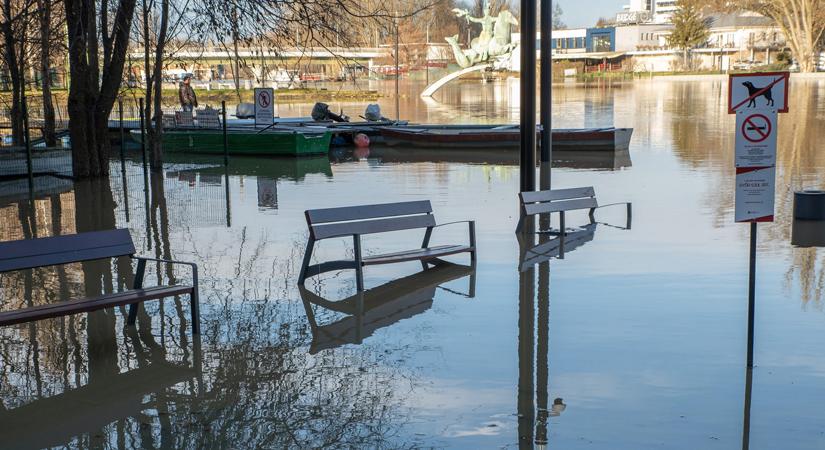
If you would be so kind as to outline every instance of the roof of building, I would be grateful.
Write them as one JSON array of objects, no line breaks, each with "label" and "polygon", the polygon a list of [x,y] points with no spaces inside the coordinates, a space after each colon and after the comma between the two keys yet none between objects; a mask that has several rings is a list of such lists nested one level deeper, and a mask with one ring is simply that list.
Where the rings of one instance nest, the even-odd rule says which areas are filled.
[{"label": "roof of building", "polygon": [[720,13],[712,14],[708,16],[710,28],[725,28],[748,27],[759,27],[770,26],[774,24],[773,20],[767,17],[751,12],[737,12],[733,13]]}]

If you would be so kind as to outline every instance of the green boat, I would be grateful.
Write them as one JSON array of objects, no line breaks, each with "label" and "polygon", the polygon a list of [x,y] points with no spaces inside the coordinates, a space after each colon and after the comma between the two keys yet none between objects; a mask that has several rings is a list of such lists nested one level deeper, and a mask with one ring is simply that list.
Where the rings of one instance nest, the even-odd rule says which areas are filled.
[{"label": "green boat", "polygon": [[[227,132],[228,154],[233,155],[279,156],[293,156],[326,155],[329,150],[332,132],[324,130],[288,130],[278,129],[258,130],[247,128],[229,128]],[[224,154],[224,138],[223,131],[219,129],[185,129],[177,128],[163,131],[163,148],[165,152],[201,153],[206,154]],[[140,130],[133,130],[129,133],[139,144],[141,141]]]}]

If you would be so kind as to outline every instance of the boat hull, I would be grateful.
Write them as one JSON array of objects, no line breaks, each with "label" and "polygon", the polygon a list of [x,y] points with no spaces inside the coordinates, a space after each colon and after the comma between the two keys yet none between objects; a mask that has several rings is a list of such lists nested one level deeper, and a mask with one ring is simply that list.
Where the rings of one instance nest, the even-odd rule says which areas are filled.
[{"label": "boat hull", "polygon": [[[228,154],[234,155],[281,156],[304,156],[328,154],[332,133],[328,132],[304,133],[296,131],[266,131],[260,132],[253,130],[227,130]],[[173,153],[178,152],[186,153],[219,154],[224,154],[223,130],[204,130],[200,129],[186,130],[177,129],[164,131],[163,136],[163,148],[165,152]],[[132,135],[139,143],[141,139],[140,134],[133,131]]]},{"label": "boat hull", "polygon": [[[520,144],[520,134],[517,126],[481,126],[465,127],[425,126],[419,127],[411,126],[406,128],[398,127],[385,127],[380,130],[387,145],[406,145],[430,148],[503,148],[518,149]],[[633,128],[594,128],[592,129],[559,129],[552,132],[553,149],[561,151],[613,151],[628,150]],[[537,140],[539,140],[541,131],[537,131]]]}]

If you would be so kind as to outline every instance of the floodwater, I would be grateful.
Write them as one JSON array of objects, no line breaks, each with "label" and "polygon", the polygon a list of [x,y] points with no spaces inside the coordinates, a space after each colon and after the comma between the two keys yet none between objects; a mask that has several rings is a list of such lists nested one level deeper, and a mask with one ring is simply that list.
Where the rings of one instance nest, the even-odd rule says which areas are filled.
[{"label": "floodwater", "polygon": [[[45,184],[34,200],[7,196],[0,208],[0,240],[128,227],[141,254],[197,262],[201,271],[201,339],[192,340],[187,296],[148,303],[135,328],[124,327],[125,310],[116,309],[0,329],[0,448],[442,448],[673,449],[817,449],[825,447],[825,343],[825,252],[790,246],[793,190],[825,187],[825,80],[792,80],[790,112],[780,117],[776,223],[759,225],[755,359],[752,379],[745,370],[749,226],[733,223],[733,116],[726,114],[725,82],[661,79],[612,85],[558,85],[554,92],[554,120],[557,127],[604,126],[634,127],[629,156],[561,157],[553,173],[553,187],[594,186],[601,203],[633,202],[632,228],[625,231],[625,209],[617,206],[596,212],[599,223],[576,245],[567,245],[564,257],[525,267],[516,234],[518,173],[514,155],[474,159],[461,152],[372,149],[368,152],[334,152],[330,158],[274,160],[233,158],[227,171],[215,160],[170,160],[163,174],[144,179],[139,163],[127,161],[125,177],[113,161],[111,181]],[[424,270],[416,262],[366,268],[366,288],[389,285],[366,294],[363,314],[346,314],[321,305],[318,298],[344,299],[356,293],[352,272],[332,272],[310,280],[300,292],[296,280],[307,236],[305,208],[431,199],[438,222],[477,220],[479,262],[473,270],[466,255],[447,258],[456,264]],[[0,276],[0,307],[5,310],[120,289],[131,281],[129,260],[71,265]],[[517,122],[518,84],[505,80],[492,83],[465,82],[450,88],[428,104],[414,96],[415,85],[405,85],[401,116],[421,122]],[[391,252],[419,245],[423,232],[399,232],[365,237],[364,253]],[[353,255],[350,241],[321,241],[317,261]],[[189,271],[151,265],[146,284],[168,279],[189,282]],[[467,229],[459,225],[436,230],[433,244],[465,242]],[[303,115],[312,105],[294,105],[279,111],[283,115]],[[569,226],[588,223],[584,213],[567,215]],[[386,115],[393,114],[393,99],[381,101]],[[363,104],[343,105],[352,116]],[[336,309],[353,312],[351,299]]]}]

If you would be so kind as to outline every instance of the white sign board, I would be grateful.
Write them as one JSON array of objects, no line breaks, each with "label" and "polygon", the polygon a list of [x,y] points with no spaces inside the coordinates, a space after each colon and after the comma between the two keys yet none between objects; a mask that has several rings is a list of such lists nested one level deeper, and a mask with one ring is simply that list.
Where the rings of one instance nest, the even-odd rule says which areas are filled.
[{"label": "white sign board", "polygon": [[735,222],[772,222],[774,214],[775,180],[775,166],[761,168],[736,168]]},{"label": "white sign board", "polygon": [[274,112],[274,88],[254,88],[254,99],[255,125],[264,125],[268,126],[273,124],[275,115]]},{"label": "white sign board", "polygon": [[768,72],[766,73],[732,74],[729,78],[729,113],[733,114],[738,111],[775,110],[781,113],[788,112],[788,88],[789,72]]},{"label": "white sign board", "polygon": [[777,110],[755,112],[740,110],[736,116],[735,163],[735,168],[746,167],[768,167],[775,166],[776,162],[777,124],[776,126]]}]

